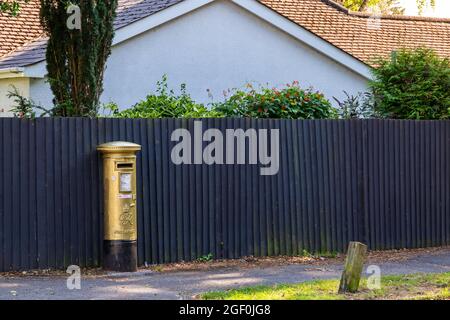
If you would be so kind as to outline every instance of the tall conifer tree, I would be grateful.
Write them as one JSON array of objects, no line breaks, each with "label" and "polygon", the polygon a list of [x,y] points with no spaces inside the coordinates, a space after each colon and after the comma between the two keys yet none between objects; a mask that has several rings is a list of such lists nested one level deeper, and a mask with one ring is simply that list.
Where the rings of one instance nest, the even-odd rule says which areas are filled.
[{"label": "tall conifer tree", "polygon": [[[74,0],[70,1],[52,0],[41,0],[41,23],[49,37],[46,56],[48,77],[54,97],[54,107],[53,116],[93,116],[97,114],[100,99],[103,89],[103,78],[107,59],[110,54],[114,31],[113,25],[117,7],[117,0]],[[73,18],[81,18],[81,29],[71,29],[67,26]],[[80,17],[73,17],[73,13],[67,13],[67,9],[71,4],[80,7]]]}]

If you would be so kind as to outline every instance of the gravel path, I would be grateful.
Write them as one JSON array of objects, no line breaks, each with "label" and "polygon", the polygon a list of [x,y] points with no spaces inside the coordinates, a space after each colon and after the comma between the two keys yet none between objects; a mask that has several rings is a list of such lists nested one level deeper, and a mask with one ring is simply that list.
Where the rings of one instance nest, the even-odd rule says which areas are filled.
[{"label": "gravel path", "polygon": [[[311,265],[299,264],[301,265],[288,265],[257,268],[226,268],[207,271],[193,271],[162,273],[143,271],[133,274],[118,274],[110,273],[106,275],[92,276],[82,278],[81,290],[68,290],[66,284],[67,278],[59,276],[51,277],[8,277],[0,276],[0,300],[43,299],[57,300],[64,299],[190,299],[199,293],[253,285],[285,283],[294,283],[317,279],[328,279],[339,278],[343,266],[337,264]],[[391,262],[379,264],[384,275],[389,274],[434,273],[450,272],[450,249],[446,248],[432,254],[421,254],[400,262]]]}]

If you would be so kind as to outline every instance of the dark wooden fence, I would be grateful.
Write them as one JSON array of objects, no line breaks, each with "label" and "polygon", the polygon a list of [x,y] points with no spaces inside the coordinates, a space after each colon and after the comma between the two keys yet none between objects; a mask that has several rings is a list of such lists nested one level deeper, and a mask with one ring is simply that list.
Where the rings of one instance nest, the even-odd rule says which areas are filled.
[{"label": "dark wooden fence", "polygon": [[193,130],[194,120],[41,119],[30,121],[0,118],[0,271],[40,268],[62,268],[68,265],[96,266],[101,263],[103,200],[101,180],[102,171],[100,158],[96,151],[97,144],[117,140],[124,140],[143,144],[143,149],[138,158],[139,263],[159,263],[195,259],[211,253],[215,258],[234,258],[243,256],[296,255],[305,252],[342,252],[350,240],[358,240],[368,243],[371,249],[410,248],[450,244],[450,122],[378,121],[296,121],[219,119],[203,120],[203,128],[217,128],[223,131],[228,128],[274,128],[280,130],[281,144],[280,172],[274,176],[261,176],[259,165],[203,165],[177,166],[172,163],[170,153],[174,144],[170,138],[172,131],[180,126]]}]

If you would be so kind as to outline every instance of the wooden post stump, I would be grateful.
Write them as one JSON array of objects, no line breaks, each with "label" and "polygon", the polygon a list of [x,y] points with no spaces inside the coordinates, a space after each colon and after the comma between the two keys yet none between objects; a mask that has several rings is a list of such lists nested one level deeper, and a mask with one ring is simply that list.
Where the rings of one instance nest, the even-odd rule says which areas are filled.
[{"label": "wooden post stump", "polygon": [[339,294],[348,292],[353,293],[357,292],[359,288],[361,276],[363,269],[365,258],[367,251],[367,246],[362,243],[358,242],[350,242],[346,259],[345,265],[340,284],[339,290]]}]

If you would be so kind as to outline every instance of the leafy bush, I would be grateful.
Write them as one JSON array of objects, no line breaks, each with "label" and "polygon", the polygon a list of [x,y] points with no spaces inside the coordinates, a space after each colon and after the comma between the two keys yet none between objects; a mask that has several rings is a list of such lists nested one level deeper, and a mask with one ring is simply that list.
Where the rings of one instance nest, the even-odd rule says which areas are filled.
[{"label": "leafy bush", "polygon": [[338,103],[339,107],[337,110],[338,117],[341,119],[362,119],[379,118],[380,116],[376,113],[375,108],[374,97],[371,93],[367,92],[363,93],[359,93],[355,96],[351,95],[345,91],[346,99],[341,101],[336,98],[333,99]]},{"label": "leafy bush", "polygon": [[14,103],[14,107],[10,110],[16,118],[27,119],[32,119],[36,118],[37,114],[41,117],[48,115],[49,111],[42,107],[38,105],[32,100],[25,97],[21,95],[19,91],[15,86],[11,86],[12,90],[7,92],[7,96],[9,99],[13,99]]},{"label": "leafy bush", "polygon": [[324,95],[311,89],[305,90],[299,87],[299,83],[295,81],[281,90],[265,88],[263,86],[260,90],[256,90],[250,83],[247,86],[248,91],[238,90],[229,98],[223,102],[213,104],[213,110],[219,112],[228,117],[272,118],[301,119],[322,119],[335,117],[335,110],[327,99],[325,99]]},{"label": "leafy bush", "polygon": [[35,106],[34,102],[22,96],[16,87],[13,87],[13,90],[8,92],[7,95],[8,98],[13,99],[14,103],[14,108],[11,109],[11,111],[16,118],[27,119],[35,118],[36,117]]},{"label": "leafy bush", "polygon": [[[76,116],[76,113],[72,113],[73,107],[70,101],[67,101],[66,103],[54,106],[50,108],[46,108],[42,106],[37,104],[31,99],[22,96],[16,87],[12,86],[13,90],[8,92],[7,95],[8,98],[13,99],[14,104],[11,110],[14,116],[14,117],[26,119],[33,119],[37,117],[69,117]],[[98,117],[98,110],[93,110],[91,114],[87,114],[84,116],[94,118]]]},{"label": "leafy bush", "polygon": [[390,60],[384,60],[382,59],[377,61],[378,67],[374,68],[373,73],[375,78],[370,84],[375,95],[377,111],[385,117],[397,119],[446,119],[450,118],[450,60],[439,58],[436,53],[431,50],[420,48],[421,49],[410,50],[404,49],[393,53]]},{"label": "leafy bush", "polygon": [[164,76],[162,80],[158,81],[156,94],[148,95],[145,100],[141,101],[132,108],[119,112],[117,107],[112,106],[113,116],[119,118],[200,118],[217,117],[221,115],[209,110],[204,105],[195,103],[188,93],[186,91],[186,86],[181,84],[181,94],[177,95],[171,90],[168,89],[167,76]]}]

